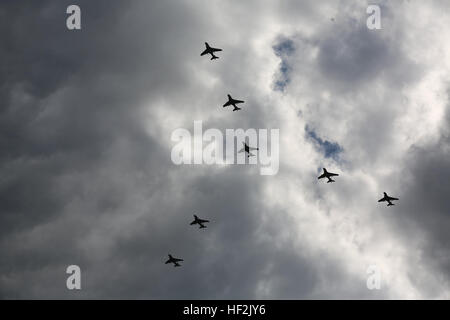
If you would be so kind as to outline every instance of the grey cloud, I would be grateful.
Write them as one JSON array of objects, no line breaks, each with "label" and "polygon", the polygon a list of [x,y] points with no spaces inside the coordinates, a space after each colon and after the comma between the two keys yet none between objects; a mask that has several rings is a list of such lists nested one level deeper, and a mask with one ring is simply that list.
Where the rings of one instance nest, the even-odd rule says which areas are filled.
[{"label": "grey cloud", "polygon": [[[450,266],[450,254],[448,246],[449,240],[448,230],[450,222],[450,202],[448,198],[448,178],[450,174],[448,145],[450,141],[448,134],[449,117],[447,108],[447,119],[441,136],[437,142],[411,148],[405,165],[399,173],[401,176],[398,182],[403,189],[401,196],[402,202],[391,219],[398,233],[407,239],[415,239],[418,255],[416,259],[429,266],[440,279],[442,285],[449,286],[450,280],[448,271]],[[433,286],[425,280],[421,280],[420,274],[411,273],[410,277],[432,297],[438,296],[439,288]]]}]

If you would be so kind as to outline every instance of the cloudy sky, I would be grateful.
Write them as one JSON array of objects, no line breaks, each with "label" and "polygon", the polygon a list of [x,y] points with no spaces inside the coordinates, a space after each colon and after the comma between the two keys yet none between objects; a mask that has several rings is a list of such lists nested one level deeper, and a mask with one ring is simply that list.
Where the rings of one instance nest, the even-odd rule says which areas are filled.
[{"label": "cloudy sky", "polygon": [[[135,299],[450,299],[450,99],[450,4],[444,1],[242,1],[144,0],[127,1],[2,1],[0,5],[0,235],[0,298]],[[204,128],[280,129],[279,174],[261,176],[257,165],[173,165],[171,133],[178,127],[193,131],[194,120],[202,120]],[[68,265],[80,265],[83,289],[69,291],[66,287]],[[66,29],[66,7],[77,3],[81,9],[81,30]],[[368,30],[366,7],[377,3],[381,9],[382,30]],[[376,265],[381,275],[381,290],[368,290],[366,283],[370,265]],[[222,107],[227,93],[246,101],[241,112]],[[200,55],[205,41],[223,50],[216,61]],[[322,167],[341,174],[332,185],[316,179]],[[212,221],[205,230],[189,226],[194,213]],[[401,198],[393,208],[377,202],[384,192]],[[164,264],[168,252],[185,260],[181,269]]]}]

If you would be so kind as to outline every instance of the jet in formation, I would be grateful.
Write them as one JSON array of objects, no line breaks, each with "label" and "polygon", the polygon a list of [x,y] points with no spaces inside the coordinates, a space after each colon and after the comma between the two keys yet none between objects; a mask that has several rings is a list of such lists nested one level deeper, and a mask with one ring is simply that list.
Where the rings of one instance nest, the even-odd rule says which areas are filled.
[{"label": "jet in formation", "polygon": [[170,254],[168,254],[169,258],[165,263],[166,264],[173,263],[174,265],[174,267],[178,267],[182,266],[177,262],[185,261],[183,259],[175,258]]},{"label": "jet in formation", "polygon": [[202,56],[206,54],[211,54],[211,60],[218,59],[219,57],[218,58],[215,54],[214,56],[214,52],[222,51],[222,49],[210,47],[208,43],[206,41],[205,43],[206,49],[201,53],[201,57]]},{"label": "jet in formation", "polygon": [[244,147],[239,151],[237,152],[242,153],[240,152],[245,152],[247,153],[247,157],[254,156],[256,156],[250,152],[254,150],[259,150],[259,148],[250,147],[244,142],[243,141]]},{"label": "jet in formation", "polygon": [[323,174],[318,177],[318,179],[326,178],[328,179],[327,183],[331,183],[336,181],[331,178],[331,177],[336,176],[338,176],[338,174],[329,172],[324,168],[323,169]]},{"label": "jet in formation", "polygon": [[391,202],[395,200],[399,200],[400,199],[388,196],[386,192],[384,192],[384,197],[377,201],[380,202],[388,202],[387,206],[392,206],[395,205]]},{"label": "jet in formation", "polygon": [[200,229],[202,228],[206,228],[206,226],[204,224],[209,222],[209,220],[205,220],[198,218],[195,214],[194,217],[194,221],[189,224],[192,225],[198,224]]},{"label": "jet in formation", "polygon": [[237,104],[244,103],[244,101],[235,99],[232,98],[231,95],[228,94],[228,100],[223,106],[223,107],[227,107],[232,105],[234,107],[233,111],[237,111],[242,109],[238,107],[237,108]]}]

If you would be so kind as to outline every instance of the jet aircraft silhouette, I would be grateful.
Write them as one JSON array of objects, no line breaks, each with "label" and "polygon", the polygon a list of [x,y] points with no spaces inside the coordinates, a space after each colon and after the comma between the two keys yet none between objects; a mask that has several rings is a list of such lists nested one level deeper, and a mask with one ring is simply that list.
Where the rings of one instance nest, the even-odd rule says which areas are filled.
[{"label": "jet aircraft silhouette", "polygon": [[400,199],[396,198],[388,196],[386,192],[384,192],[384,197],[377,201],[379,202],[383,202],[387,201],[388,202],[387,206],[392,206],[395,205],[391,202],[395,200],[399,200]]},{"label": "jet aircraft silhouette", "polygon": [[223,107],[227,107],[231,105],[234,107],[233,111],[237,111],[242,109],[238,107],[235,105],[242,103],[244,103],[244,101],[235,99],[232,98],[230,94],[228,94],[228,100],[223,106]]},{"label": "jet aircraft silhouette", "polygon": [[329,172],[324,168],[323,169],[323,174],[318,177],[318,179],[321,179],[327,177],[325,178],[329,178],[328,179],[327,183],[331,183],[336,181],[331,178],[331,177],[336,176],[340,176],[337,174]]},{"label": "jet aircraft silhouette", "polygon": [[204,224],[204,223],[208,223],[210,221],[208,220],[204,220],[199,218],[195,215],[193,215],[194,217],[194,221],[189,224],[192,225],[198,224],[199,225],[199,229],[203,228],[207,228],[206,227]]},{"label": "jet aircraft silhouette", "polygon": [[183,259],[175,258],[170,254],[168,254],[169,258],[165,263],[166,264],[173,263],[174,265],[174,267],[178,267],[182,266],[177,262],[184,261]]},{"label": "jet aircraft silhouette", "polygon": [[219,57],[218,58],[215,54],[214,56],[214,52],[222,51],[222,49],[210,47],[208,43],[206,41],[205,43],[206,49],[201,53],[201,57],[202,56],[206,54],[211,54],[211,58],[210,60],[218,59]]},{"label": "jet aircraft silhouette", "polygon": [[244,142],[243,141],[244,147],[239,151],[238,152],[238,153],[245,152],[249,155],[246,156],[250,157],[251,156],[256,156],[250,152],[254,150],[259,150],[259,148],[250,147]]}]

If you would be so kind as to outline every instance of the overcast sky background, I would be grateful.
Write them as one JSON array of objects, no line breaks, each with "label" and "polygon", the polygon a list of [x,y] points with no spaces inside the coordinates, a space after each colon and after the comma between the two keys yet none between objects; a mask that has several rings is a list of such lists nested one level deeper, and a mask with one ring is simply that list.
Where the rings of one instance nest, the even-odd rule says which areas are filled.
[{"label": "overcast sky background", "polygon": [[[450,101],[450,3],[443,1],[192,1],[85,1],[2,1],[0,5],[0,289],[0,298],[244,299],[450,299]],[[192,131],[194,120],[202,120],[204,128],[280,128],[280,170],[276,176],[260,176],[258,166],[175,166],[170,159],[172,130],[182,127]],[[66,29],[66,7],[72,3],[81,6],[82,30],[70,31]],[[66,287],[66,267],[73,264],[81,266],[82,290],[69,291]],[[366,25],[368,3],[381,6],[382,30],[369,30]],[[375,264],[381,272],[381,290],[367,290],[367,267]],[[239,113],[222,108],[227,92],[246,101]],[[222,49],[217,60],[200,57],[205,41]],[[332,185],[316,179],[322,167],[341,174]],[[189,226],[194,213],[212,221],[205,230]],[[393,208],[377,202],[384,191],[401,199]],[[185,260],[181,269],[164,264],[168,252]]]}]

